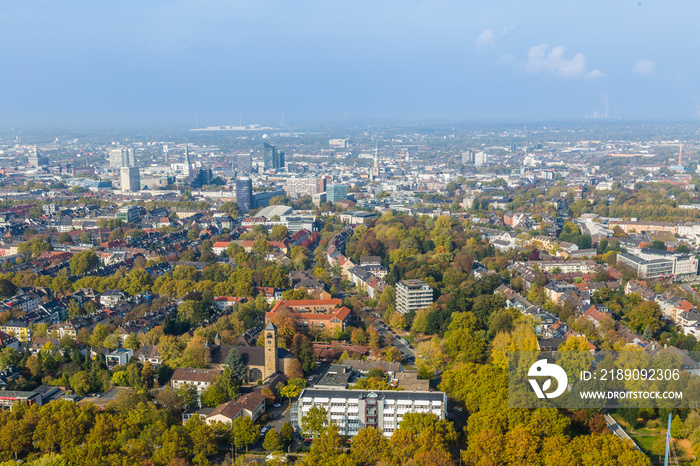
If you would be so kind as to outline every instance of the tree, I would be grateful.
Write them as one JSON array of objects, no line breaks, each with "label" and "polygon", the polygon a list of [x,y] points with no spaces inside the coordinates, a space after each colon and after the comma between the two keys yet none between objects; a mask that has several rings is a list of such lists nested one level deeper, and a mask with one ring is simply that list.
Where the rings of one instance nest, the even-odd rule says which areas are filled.
[{"label": "tree", "polygon": [[142,378],[145,384],[147,389],[153,388],[155,374],[155,370],[151,362],[147,360],[144,364],[141,373]]},{"label": "tree", "polygon": [[8,279],[2,278],[0,281],[0,298],[9,298],[14,296],[17,287]]},{"label": "tree", "polygon": [[129,349],[136,350],[140,348],[140,342],[136,334],[134,333],[130,333],[125,340],[124,343],[123,347]]},{"label": "tree", "polygon": [[246,447],[246,452],[249,445],[256,443],[260,437],[260,431],[258,427],[254,425],[252,419],[247,416],[240,416],[233,420],[231,431],[231,439],[236,448]]},{"label": "tree", "polygon": [[72,244],[73,242],[71,236],[67,233],[65,232],[60,235],[59,234],[58,242],[62,244]]},{"label": "tree", "polygon": [[113,241],[118,241],[123,239],[124,237],[124,233],[122,229],[120,228],[115,228],[110,234],[108,241],[112,242]]},{"label": "tree", "polygon": [[269,238],[272,241],[281,241],[287,237],[289,233],[287,227],[283,225],[277,225],[272,228]]},{"label": "tree", "polygon": [[70,266],[70,270],[73,275],[80,275],[94,268],[99,264],[99,260],[95,252],[91,251],[83,251],[71,257]]},{"label": "tree", "polygon": [[228,354],[225,359],[224,363],[231,371],[231,377],[240,383],[247,380],[246,373],[246,365],[242,358],[241,354],[234,348],[231,348]]},{"label": "tree", "polygon": [[263,444],[263,449],[270,451],[276,451],[281,450],[284,446],[279,434],[278,434],[277,430],[273,427],[268,432],[265,437]]},{"label": "tree", "polygon": [[652,301],[644,301],[635,306],[628,312],[626,316],[632,328],[637,332],[642,332],[649,326],[650,331],[655,333],[661,327],[660,320],[661,317],[660,308],[658,304]]},{"label": "tree", "polygon": [[328,414],[325,408],[318,406],[312,406],[306,415],[302,416],[302,430],[314,438],[319,435],[327,424],[327,420]]},{"label": "tree", "polygon": [[92,238],[90,234],[86,232],[84,232],[80,234],[79,239],[81,244],[92,244]]},{"label": "tree", "polygon": [[285,422],[281,428],[280,434],[280,438],[283,443],[284,447],[288,447],[292,443],[294,434],[294,429],[290,422]]},{"label": "tree", "polygon": [[309,454],[304,462],[310,466],[345,465],[353,464],[347,456],[341,453],[345,443],[339,432],[336,423],[331,423],[328,427],[322,430],[318,439],[314,440]]},{"label": "tree", "polygon": [[11,347],[6,347],[0,350],[0,370],[4,370],[10,367],[14,367],[16,365],[21,361],[22,355],[13,348]]},{"label": "tree", "polygon": [[223,403],[228,399],[227,394],[221,387],[216,384],[212,384],[211,386],[206,389],[202,392],[201,399],[202,405],[206,406],[211,407],[217,406]]},{"label": "tree", "polygon": [[478,332],[478,322],[474,314],[470,312],[458,312],[453,314],[452,321],[449,325],[445,337],[447,354],[455,360],[463,362],[480,362],[484,357],[485,344],[483,332]]},{"label": "tree", "polygon": [[386,437],[374,427],[366,427],[358,431],[357,435],[353,439],[351,446],[351,457],[359,464],[375,464],[381,460],[386,454],[388,447],[388,441]]}]

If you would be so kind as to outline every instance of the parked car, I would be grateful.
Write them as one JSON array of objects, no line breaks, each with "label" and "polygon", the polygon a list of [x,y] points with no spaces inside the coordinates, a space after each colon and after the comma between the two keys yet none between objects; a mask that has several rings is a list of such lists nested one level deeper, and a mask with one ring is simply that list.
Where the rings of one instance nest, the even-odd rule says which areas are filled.
[{"label": "parked car", "polygon": [[280,403],[274,403],[273,406],[274,408],[278,408],[282,406],[281,405]]}]

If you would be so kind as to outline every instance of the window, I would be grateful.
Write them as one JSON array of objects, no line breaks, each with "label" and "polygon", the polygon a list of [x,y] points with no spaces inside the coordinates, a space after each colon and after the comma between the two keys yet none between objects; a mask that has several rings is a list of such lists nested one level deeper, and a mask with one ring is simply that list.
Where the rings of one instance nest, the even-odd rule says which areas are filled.
[{"label": "window", "polygon": [[263,378],[262,373],[259,369],[255,368],[254,368],[250,370],[249,375],[249,381],[255,382],[254,381],[260,380]]}]

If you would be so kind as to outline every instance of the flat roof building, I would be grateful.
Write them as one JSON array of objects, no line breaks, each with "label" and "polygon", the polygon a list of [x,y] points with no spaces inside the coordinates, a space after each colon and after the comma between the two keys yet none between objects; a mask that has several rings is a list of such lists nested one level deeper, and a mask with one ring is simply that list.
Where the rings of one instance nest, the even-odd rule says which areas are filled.
[{"label": "flat roof building", "polygon": [[312,407],[317,406],[325,409],[328,416],[328,421],[337,424],[340,435],[355,436],[363,427],[374,427],[388,437],[392,436],[406,413],[421,413],[434,414],[440,419],[446,419],[447,394],[440,392],[386,391],[304,389],[291,410],[291,423],[297,429],[301,429],[302,417],[306,415]]},{"label": "flat roof building", "polygon": [[418,279],[411,279],[409,280],[400,280],[396,285],[396,303],[397,311],[404,314],[409,312],[418,310],[426,307],[433,303],[433,289],[423,281]]}]

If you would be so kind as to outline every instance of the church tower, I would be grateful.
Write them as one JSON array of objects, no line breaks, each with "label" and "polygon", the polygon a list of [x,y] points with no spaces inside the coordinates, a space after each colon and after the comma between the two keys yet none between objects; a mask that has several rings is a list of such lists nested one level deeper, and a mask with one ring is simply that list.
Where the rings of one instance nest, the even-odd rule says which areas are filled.
[{"label": "church tower", "polygon": [[274,374],[278,371],[278,351],[277,328],[271,321],[264,330],[265,363],[265,369],[264,378],[266,379]]},{"label": "church tower", "polygon": [[189,153],[188,143],[186,143],[185,153],[184,166],[183,174],[186,176],[189,176],[191,172],[191,161]]},{"label": "church tower", "polygon": [[379,180],[380,170],[378,156],[378,147],[375,143],[375,151],[373,167],[372,167],[370,175],[370,180]]}]

